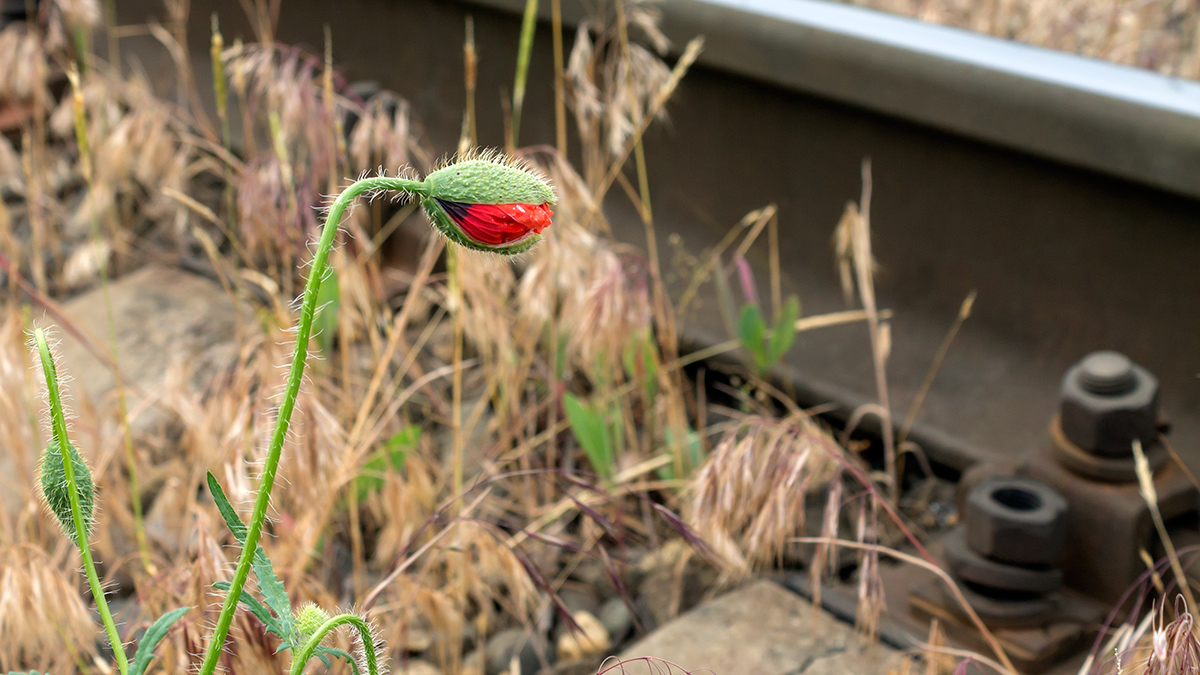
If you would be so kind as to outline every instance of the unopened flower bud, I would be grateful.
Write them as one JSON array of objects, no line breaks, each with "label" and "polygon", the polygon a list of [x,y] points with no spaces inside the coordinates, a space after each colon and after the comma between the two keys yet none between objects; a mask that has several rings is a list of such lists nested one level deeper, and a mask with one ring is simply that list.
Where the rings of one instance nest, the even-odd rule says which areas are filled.
[{"label": "unopened flower bud", "polygon": [[551,206],[557,202],[554,193],[547,181],[524,163],[499,155],[487,154],[452,163],[428,175],[424,182],[428,189],[421,202],[431,222],[449,239],[467,248],[510,255],[526,251],[541,239],[541,232],[551,224]]},{"label": "unopened flower bud", "polygon": [[296,629],[299,635],[300,644],[306,643],[311,637],[317,633],[318,629],[328,621],[330,617],[327,613],[314,603],[309,602],[302,606],[295,616]]},{"label": "unopened flower bud", "polygon": [[[87,544],[78,540],[70,499],[70,485],[67,478],[59,442],[56,438],[50,442],[42,456],[40,471],[40,488],[45,503],[60,525],[66,535],[79,547]],[[75,488],[77,492],[80,510],[86,536],[90,536],[92,527],[95,496],[94,484],[89,467],[75,447],[68,442],[68,453],[73,469]]]}]

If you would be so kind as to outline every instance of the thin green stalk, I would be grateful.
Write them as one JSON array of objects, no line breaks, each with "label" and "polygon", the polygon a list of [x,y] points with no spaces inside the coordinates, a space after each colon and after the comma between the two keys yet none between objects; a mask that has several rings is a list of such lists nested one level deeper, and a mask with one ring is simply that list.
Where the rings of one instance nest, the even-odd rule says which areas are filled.
[{"label": "thin green stalk", "polygon": [[[217,14],[215,12],[212,16],[212,33],[210,54],[213,71],[213,83],[218,117],[221,127],[221,137],[222,147],[227,153],[231,153],[231,131],[228,116],[228,100],[226,84],[226,76],[222,55],[224,47]],[[229,162],[222,162],[223,175],[225,184],[226,217],[228,230],[232,236],[236,236],[234,187]],[[234,245],[235,262],[239,246],[235,240]]]},{"label": "thin green stalk", "polygon": [[86,27],[79,26],[74,28],[74,37],[76,52],[76,58],[79,65],[80,72],[86,74],[88,70],[88,62],[90,49],[88,36]]},{"label": "thin green stalk", "polygon": [[368,675],[378,675],[379,670],[373,635],[370,627],[365,620],[354,614],[342,614],[331,618],[319,627],[295,656],[289,671],[289,675],[300,675],[316,649],[330,632],[343,625],[348,624],[358,630],[360,636],[367,665]]},{"label": "thin green stalk", "polygon": [[45,378],[50,410],[52,430],[59,446],[64,468],[71,510],[74,522],[79,551],[91,590],[116,659],[120,675],[127,675],[128,664],[122,643],[106,600],[91,554],[87,538],[88,529],[84,522],[81,510],[69,440],[54,361],[49,349],[44,331],[39,328],[34,330],[34,336]]},{"label": "thin green stalk", "polygon": [[538,0],[527,0],[524,15],[520,39],[516,72],[514,81],[513,102],[513,109],[511,121],[511,134],[513,149],[518,145],[518,137],[526,87],[527,77],[535,31],[538,5]]},{"label": "thin green stalk", "polygon": [[477,66],[478,62],[474,36],[473,18],[468,14],[465,24],[464,59],[464,78],[466,102],[465,110],[466,120],[466,134],[470,148],[477,144],[477,134],[475,108],[475,99],[477,80]]},{"label": "thin green stalk", "polygon": [[555,95],[556,147],[560,155],[565,159],[567,155],[567,131],[565,97],[565,78],[561,0],[551,0],[554,61],[555,73]]},{"label": "thin green stalk", "polygon": [[240,598],[249,574],[252,560],[260,538],[283,446],[304,372],[319,289],[328,269],[328,257],[334,242],[342,216],[347,206],[357,197],[367,192],[390,190],[425,194],[429,190],[423,182],[390,177],[374,177],[357,181],[344,190],[333,203],[323,227],[304,292],[297,331],[294,355],[267,455],[253,511],[237,566],[201,668],[200,675],[210,675],[214,672]]},{"label": "thin green stalk", "polygon": [[136,459],[128,416],[127,396],[120,365],[118,344],[108,278],[108,256],[103,253],[98,214],[94,204],[95,183],[87,127],[86,112],[80,86],[80,75],[73,68],[68,74],[73,90],[74,122],[81,164],[88,190],[87,200],[91,218],[91,232],[93,245],[100,257],[98,269],[106,318],[109,345],[114,365],[114,376],[118,399],[118,412],[122,430],[124,450],[129,477],[131,508],[134,520],[135,535],[144,569],[153,572],[154,568],[150,560],[148,541],[145,534]]}]

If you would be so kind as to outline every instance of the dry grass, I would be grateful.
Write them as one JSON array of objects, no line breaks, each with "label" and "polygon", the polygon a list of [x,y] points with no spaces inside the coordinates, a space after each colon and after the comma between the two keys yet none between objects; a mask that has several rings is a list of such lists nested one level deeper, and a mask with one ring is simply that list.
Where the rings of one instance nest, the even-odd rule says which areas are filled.
[{"label": "dry grass", "polygon": [[1111,2],[1094,0],[865,0],[846,0],[854,4],[918,18],[922,20],[968,29],[1030,44],[1061,50],[1191,79],[1200,79],[1200,7],[1195,0],[1115,0]]},{"label": "dry grass", "polygon": [[[883,607],[879,571],[881,530],[902,532],[924,553],[888,497],[895,494],[894,449],[882,477],[768,382],[691,382],[683,369],[699,360],[739,348],[736,341],[681,357],[676,314],[659,271],[648,201],[625,173],[643,132],[657,120],[701,47],[693,42],[673,68],[665,63],[654,3],[626,0],[620,7],[597,1],[562,67],[566,101],[580,129],[582,169],[544,146],[516,151],[548,174],[559,192],[555,220],[543,243],[515,264],[460,251],[441,269],[442,243],[431,239],[416,270],[379,256],[383,241],[413,215],[412,208],[379,200],[354,208],[332,261],[338,280],[337,307],[299,398],[263,545],[295,601],[370,611],[398,662],[419,651],[446,673],[469,672],[465,657],[499,630],[517,626],[545,635],[562,609],[553,597],[565,584],[587,582],[620,596],[633,568],[663,561],[675,571],[715,564],[729,581],[776,564],[807,564],[819,580],[842,548],[859,552],[861,629],[873,636]],[[65,541],[31,498],[34,459],[45,442],[22,332],[43,315],[105,355],[105,348],[60,314],[56,301],[96,283],[99,257],[108,256],[117,276],[150,260],[184,259],[247,309],[222,369],[177,363],[147,390],[132,414],[160,413],[163,423],[134,437],[152,564],[138,565],[129,478],[122,464],[119,412],[80,405],[80,449],[95,469],[101,497],[95,548],[107,580],[130,604],[127,639],[168,608],[195,606],[167,639],[156,669],[183,673],[196,666],[220,598],[211,585],[230,576],[235,544],[204,489],[206,469],[216,474],[236,508],[245,510],[254,493],[296,317],[293,301],[325,195],[364,170],[428,170],[438,152],[417,141],[415,116],[403,98],[387,91],[359,101],[324,58],[271,41],[275,3],[247,0],[261,43],[233,45],[221,52],[232,108],[248,132],[234,154],[199,106],[178,33],[154,32],[179,60],[179,91],[166,101],[136,77],[121,79],[93,58],[82,88],[97,169],[91,201],[102,215],[103,248],[89,244],[68,101],[52,101],[49,72],[69,51],[60,36],[95,17],[64,2],[37,32],[13,26],[0,34],[1,95],[38,104],[19,148],[0,141],[0,170],[15,196],[0,214],[0,250],[9,283],[0,305],[0,457],[8,483],[0,516],[0,669],[91,670],[95,633]],[[847,277],[864,310],[798,320],[797,331],[866,319],[870,326],[881,396],[886,403],[887,313],[874,305],[867,192],[840,229]],[[683,264],[690,297],[707,282],[726,287],[736,266],[764,230],[772,251],[773,306],[779,309],[777,237],[774,206],[751,213],[720,248]],[[286,664],[257,620],[241,614],[230,636],[229,672],[276,672]],[[616,453],[608,470],[592,465],[561,408],[567,391],[603,413]],[[649,238],[646,253],[611,240],[602,205],[614,183],[641,209]],[[605,666],[604,672],[679,672],[668,664],[649,659]],[[737,410],[706,402],[721,387],[734,391]]]}]

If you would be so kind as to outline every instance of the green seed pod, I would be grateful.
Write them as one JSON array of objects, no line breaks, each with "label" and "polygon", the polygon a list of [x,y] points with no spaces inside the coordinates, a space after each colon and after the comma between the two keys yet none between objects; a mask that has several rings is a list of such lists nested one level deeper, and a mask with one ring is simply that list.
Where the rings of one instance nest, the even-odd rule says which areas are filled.
[{"label": "green seed pod", "polygon": [[309,602],[302,606],[295,616],[296,629],[299,635],[299,646],[307,642],[330,618],[327,613],[314,603]]},{"label": "green seed pod", "polygon": [[496,154],[484,154],[452,163],[428,175],[424,182],[421,203],[432,224],[445,236],[460,245],[471,249],[508,255],[525,252],[541,239],[541,232],[550,225],[556,198],[548,182],[525,163]]},{"label": "green seed pod", "polygon": [[[40,469],[40,485],[42,496],[48,508],[58,521],[64,532],[77,546],[84,545],[78,539],[70,502],[70,489],[66,474],[59,442],[56,438],[49,443],[42,457]],[[95,494],[94,484],[89,467],[73,444],[68,443],[69,455],[73,468],[74,479],[86,538],[90,535],[93,525]]]}]

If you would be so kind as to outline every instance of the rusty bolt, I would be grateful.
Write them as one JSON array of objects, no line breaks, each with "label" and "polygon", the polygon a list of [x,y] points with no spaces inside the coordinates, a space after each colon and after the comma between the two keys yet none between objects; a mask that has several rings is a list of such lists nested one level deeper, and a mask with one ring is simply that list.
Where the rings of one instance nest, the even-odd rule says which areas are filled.
[{"label": "rusty bolt", "polygon": [[1060,392],[1060,415],[1062,430],[1067,439],[1084,450],[1106,457],[1127,457],[1131,455],[1132,441],[1136,439],[1146,448],[1155,440],[1158,417],[1158,381],[1154,376],[1122,354],[1112,351],[1098,351],[1088,355],[1065,373]]},{"label": "rusty bolt", "polygon": [[967,543],[976,552],[994,561],[1029,566],[1053,566],[1062,552],[1065,534],[1067,503],[1064,498],[1044,483],[1026,478],[996,476],[982,482],[970,492],[967,498],[964,519]]}]

